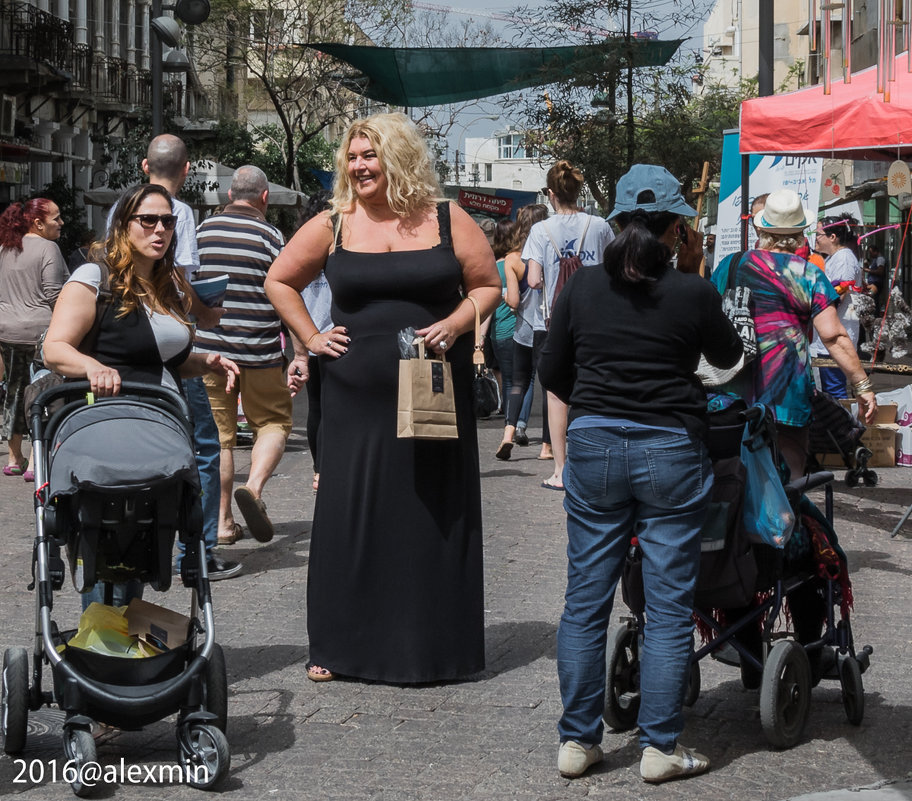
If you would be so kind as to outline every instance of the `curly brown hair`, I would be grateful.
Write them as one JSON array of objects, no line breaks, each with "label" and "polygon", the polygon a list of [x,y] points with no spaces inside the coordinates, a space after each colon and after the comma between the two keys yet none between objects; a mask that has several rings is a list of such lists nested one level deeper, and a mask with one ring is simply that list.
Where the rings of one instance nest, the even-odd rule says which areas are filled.
[{"label": "curly brown hair", "polygon": [[512,238],[507,252],[521,252],[532,227],[536,223],[548,218],[548,208],[543,204],[530,204],[518,209],[516,223],[512,233]]},{"label": "curly brown hair", "polygon": [[156,184],[144,184],[126,190],[116,204],[106,238],[90,247],[89,258],[108,270],[110,287],[114,298],[120,298],[120,306],[116,317],[121,318],[142,307],[163,311],[189,327],[186,280],[181,271],[174,268],[174,256],[177,236],[172,236],[171,242],[162,257],[154,263],[150,281],[141,277],[134,271],[134,254],[128,231],[130,219],[145,199],[158,194],[166,199],[173,211],[172,195],[163,187]]}]

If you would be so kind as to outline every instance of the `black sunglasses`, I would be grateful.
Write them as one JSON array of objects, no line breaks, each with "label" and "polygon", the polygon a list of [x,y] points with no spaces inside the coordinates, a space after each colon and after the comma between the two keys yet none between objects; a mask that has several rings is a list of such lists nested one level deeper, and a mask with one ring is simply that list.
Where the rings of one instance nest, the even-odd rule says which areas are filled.
[{"label": "black sunglasses", "polygon": [[134,214],[129,217],[130,220],[138,220],[142,228],[149,230],[153,230],[157,225],[160,222],[165,230],[172,230],[176,227],[177,217],[172,214],[155,215],[157,214]]}]

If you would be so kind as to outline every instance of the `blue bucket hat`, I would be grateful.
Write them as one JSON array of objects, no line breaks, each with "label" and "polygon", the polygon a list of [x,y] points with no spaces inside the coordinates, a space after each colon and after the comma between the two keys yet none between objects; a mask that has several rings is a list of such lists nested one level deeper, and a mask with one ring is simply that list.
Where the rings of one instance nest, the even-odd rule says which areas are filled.
[{"label": "blue bucket hat", "polygon": [[[650,212],[669,212],[685,216],[696,216],[696,210],[686,203],[681,192],[680,182],[664,167],[646,164],[636,164],[617,182],[615,207],[607,219],[612,219],[622,213],[629,213],[639,209]],[[643,192],[649,194],[643,197]]]}]

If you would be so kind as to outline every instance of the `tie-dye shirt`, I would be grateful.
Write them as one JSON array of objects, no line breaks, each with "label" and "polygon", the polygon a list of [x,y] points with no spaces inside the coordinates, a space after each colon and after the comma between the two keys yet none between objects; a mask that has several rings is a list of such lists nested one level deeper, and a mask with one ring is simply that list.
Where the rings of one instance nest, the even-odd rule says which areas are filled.
[{"label": "tie-dye shirt", "polygon": [[[761,250],[751,250],[744,253],[737,268],[736,284],[750,287],[754,304],[754,319],[759,352],[753,363],[731,382],[720,389],[741,396],[749,403],[761,402],[774,412],[778,423],[793,426],[808,425],[811,411],[810,400],[814,385],[809,352],[809,344],[813,329],[813,318],[829,306],[838,302],[838,295],[823,271],[798,256]],[[712,282],[721,293],[726,289],[733,256],[728,256],[712,274]]]}]

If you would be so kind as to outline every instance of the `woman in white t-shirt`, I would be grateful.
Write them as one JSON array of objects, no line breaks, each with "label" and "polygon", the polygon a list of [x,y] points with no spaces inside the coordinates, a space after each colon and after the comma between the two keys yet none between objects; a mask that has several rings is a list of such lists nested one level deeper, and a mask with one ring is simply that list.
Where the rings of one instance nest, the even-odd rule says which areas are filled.
[{"label": "woman in white t-shirt", "polygon": [[[853,292],[862,290],[863,284],[861,267],[854,251],[857,241],[855,229],[858,221],[848,213],[837,217],[827,217],[819,221],[816,232],[815,249],[825,257],[824,273],[842,297],[837,307],[839,320],[846,330],[854,346],[859,344],[860,321],[853,307]],[[847,398],[848,394],[845,374],[837,367],[820,367],[820,389],[838,398]],[[829,354],[816,331],[811,346],[811,356],[827,358]]]},{"label": "woman in white t-shirt", "polygon": [[[555,297],[555,291],[562,257],[578,255],[583,266],[602,265],[605,246],[614,238],[612,228],[605,219],[582,212],[576,204],[584,183],[583,173],[565,160],[560,160],[547,173],[547,194],[555,214],[533,226],[522,252],[522,259],[528,263],[528,282],[530,287],[542,290],[543,315],[536,324],[541,326],[540,331],[545,332]],[[551,476],[541,483],[543,488],[563,491],[562,474],[566,456],[567,406],[549,391],[547,395],[548,420],[554,461],[554,470]]]}]

